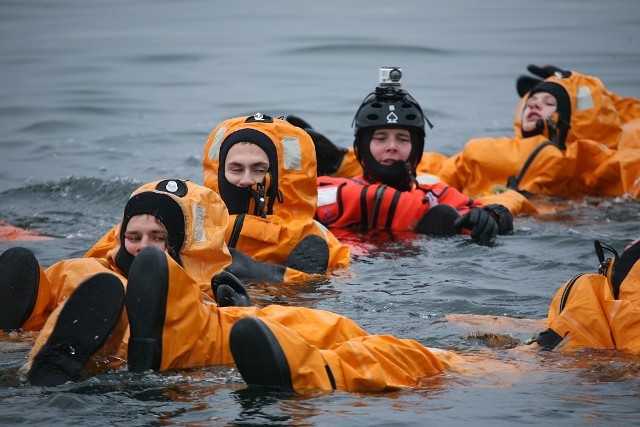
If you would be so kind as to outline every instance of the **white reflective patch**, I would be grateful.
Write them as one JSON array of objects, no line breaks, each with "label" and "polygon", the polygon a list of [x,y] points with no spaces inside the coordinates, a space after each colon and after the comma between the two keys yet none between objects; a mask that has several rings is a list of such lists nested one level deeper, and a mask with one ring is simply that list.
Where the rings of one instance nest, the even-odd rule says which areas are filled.
[{"label": "white reflective patch", "polygon": [[204,226],[204,222],[206,211],[204,207],[199,205],[193,205],[192,209],[193,219],[193,238],[195,242],[202,243],[207,241]]},{"label": "white reflective patch", "polygon": [[577,111],[581,111],[593,108],[594,106],[592,95],[589,87],[579,87],[577,94]]},{"label": "white reflective patch", "polygon": [[301,170],[302,164],[302,158],[300,145],[299,141],[297,137],[282,137],[282,143],[284,158],[283,157],[284,168],[287,170]]},{"label": "white reflective patch", "polygon": [[390,124],[396,124],[398,120],[398,116],[393,112],[390,112],[386,117],[387,123]]},{"label": "white reflective patch", "polygon": [[208,158],[214,160],[219,160],[220,147],[223,137],[226,132],[227,128],[222,126],[215,135],[211,146],[208,154]]},{"label": "white reflective patch", "polygon": [[318,199],[317,206],[320,207],[336,203],[337,201],[337,193],[338,187],[329,187],[325,188],[318,188]]},{"label": "white reflective patch", "polygon": [[439,183],[440,181],[438,177],[434,175],[428,174],[422,174],[416,177],[416,179],[419,184],[423,184],[428,185]]}]

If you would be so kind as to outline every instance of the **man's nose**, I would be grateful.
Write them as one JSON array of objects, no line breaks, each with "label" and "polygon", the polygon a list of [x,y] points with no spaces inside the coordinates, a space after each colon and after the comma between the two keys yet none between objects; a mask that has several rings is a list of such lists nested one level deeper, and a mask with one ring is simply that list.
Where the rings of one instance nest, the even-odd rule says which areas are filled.
[{"label": "man's nose", "polygon": [[253,179],[252,175],[250,171],[245,171],[247,172],[244,172],[239,182],[241,184],[247,186],[253,185],[255,183]]},{"label": "man's nose", "polygon": [[138,252],[142,251],[145,248],[151,245],[151,241],[149,237],[147,236],[143,236],[140,241],[140,243],[138,247]]}]

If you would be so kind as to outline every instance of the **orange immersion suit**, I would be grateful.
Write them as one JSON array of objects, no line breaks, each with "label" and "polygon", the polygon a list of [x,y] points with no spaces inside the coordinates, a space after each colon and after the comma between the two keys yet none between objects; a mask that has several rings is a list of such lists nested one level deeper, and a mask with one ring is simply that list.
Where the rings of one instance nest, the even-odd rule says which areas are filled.
[{"label": "orange immersion suit", "polygon": [[44,236],[39,234],[35,231],[27,229],[23,229],[9,224],[1,220],[0,221],[0,241],[13,241],[17,240],[21,241],[44,240],[50,240],[53,238],[49,236]]},{"label": "orange immersion suit", "polygon": [[[561,85],[570,98],[570,127],[563,146],[547,145],[535,156],[518,184],[518,191],[570,198],[581,197],[585,195],[603,196],[638,195],[637,181],[640,171],[640,151],[627,141],[629,148],[619,152],[619,144],[623,135],[623,126],[639,109],[637,100],[614,97],[605,88],[599,79],[572,71],[569,77],[551,76],[543,81]],[[473,197],[477,197],[493,193],[497,186],[505,186],[509,178],[518,175],[529,158],[536,149],[549,140],[548,134],[524,138],[521,129],[521,114],[528,96],[524,95],[516,111],[513,137],[471,139],[461,152],[446,160],[437,174],[445,182]],[[626,131],[626,139],[633,139],[633,128]]]},{"label": "orange immersion suit", "polygon": [[[23,325],[22,329],[35,331],[40,330],[53,310],[66,300],[73,290],[86,278],[100,272],[110,272],[114,274],[126,285],[126,274],[116,262],[115,257],[120,247],[121,225],[118,225],[103,237],[90,251],[95,256],[58,261],[43,271],[41,267],[36,304],[30,316]],[[226,247],[219,249],[206,248],[202,249],[196,244],[186,246],[189,241],[187,240],[180,254],[181,263],[199,283],[204,294],[211,295],[211,277],[231,262],[230,256]],[[224,205],[220,203],[217,195],[212,195],[210,191],[203,191],[200,186],[190,183],[185,183],[189,189],[193,207],[211,205],[211,210],[219,215],[226,211]],[[209,223],[204,224],[212,230],[208,233],[224,235],[221,229],[221,222],[211,215]],[[164,181],[158,181],[141,187],[134,192],[132,196],[150,189]],[[212,295],[209,299],[213,301]]]},{"label": "orange immersion suit", "polygon": [[[175,254],[165,253],[168,268],[166,308],[163,324],[161,370],[211,365],[233,364],[228,342],[231,327],[238,318],[252,316],[261,318],[274,334],[285,353],[292,377],[294,390],[335,388],[352,391],[379,390],[402,387],[417,387],[421,377],[438,374],[458,360],[458,356],[448,351],[427,348],[415,341],[384,335],[369,335],[350,319],[331,312],[298,307],[272,305],[263,308],[251,307],[219,307],[203,295],[202,288],[210,285],[210,278],[231,261],[224,240],[229,216],[220,197],[208,188],[186,182],[187,192],[181,196],[166,194],[156,188],[158,183],[146,184],[133,193],[139,197],[152,193],[159,193],[168,197],[179,205],[183,214],[184,236],[180,248],[173,247]],[[123,364],[127,356],[128,328],[126,310],[106,342],[85,366],[85,371],[95,373],[105,369],[107,359],[113,368]],[[108,270],[118,272],[117,264],[122,262],[121,232],[117,232],[114,245],[104,260],[80,259],[84,263],[94,262],[94,272]],[[28,370],[32,360],[46,342],[64,305],[64,301],[50,316],[36,342],[24,369]],[[175,224],[165,224],[171,242]],[[334,383],[327,376],[327,368],[332,372]],[[126,287],[126,280],[121,273],[120,277]]]},{"label": "orange immersion suit", "polygon": [[[251,117],[239,117],[223,121],[211,133],[205,145],[203,157],[204,185],[219,193],[228,205],[231,215],[226,237],[227,244],[260,261],[284,265],[287,254],[306,236],[311,234],[321,236],[329,246],[329,269],[349,267],[350,251],[348,246],[341,244],[326,227],[314,220],[317,200],[316,178],[317,168],[313,142],[307,133],[283,120],[257,114]],[[230,196],[239,190],[233,189],[224,176],[224,159],[229,148],[234,144],[241,141],[256,142],[270,157],[269,171],[263,189],[257,188],[254,194],[263,193],[264,205],[256,208],[254,200],[248,207],[240,206],[235,209],[238,197]]]},{"label": "orange immersion suit", "polygon": [[319,199],[317,213],[317,218],[325,225],[338,228],[361,226],[367,229],[385,229],[401,231],[413,231],[424,214],[432,207],[438,204],[452,205],[462,216],[474,207],[484,206],[454,189],[440,183],[430,184],[421,184],[408,191],[400,191],[383,184],[369,181],[362,176],[351,178],[336,178],[321,176],[318,180],[318,187]]},{"label": "orange immersion suit", "polygon": [[[573,350],[586,348],[599,349],[617,349],[640,355],[640,244],[636,243],[619,258],[610,258],[598,274],[579,274],[563,285],[556,293],[550,306],[547,321],[547,329],[536,336],[533,341],[547,350]],[[624,265],[625,275],[618,277],[620,267]]]}]

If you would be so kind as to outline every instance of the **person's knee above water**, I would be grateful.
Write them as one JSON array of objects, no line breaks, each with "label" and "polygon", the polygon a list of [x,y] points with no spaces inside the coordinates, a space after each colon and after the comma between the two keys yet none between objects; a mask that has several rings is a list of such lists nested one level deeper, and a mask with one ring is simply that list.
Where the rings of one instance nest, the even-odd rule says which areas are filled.
[{"label": "person's knee above water", "polygon": [[235,250],[250,256],[259,261],[283,265],[309,273],[325,273],[327,269],[344,268],[349,265],[350,253],[348,247],[341,244],[329,230],[314,219],[317,200],[316,177],[316,161],[313,143],[307,133],[284,120],[259,114],[252,116],[237,117],[223,121],[213,130],[206,143],[203,156],[204,184],[220,194],[227,206],[231,215],[226,241],[234,254],[234,265],[236,261]]},{"label": "person's knee above water", "polygon": [[[620,98],[607,90],[599,79],[573,71],[562,70],[552,66],[543,67],[529,66],[529,70],[545,79],[520,76],[517,87],[521,99],[514,117],[514,137],[471,139],[459,153],[446,160],[437,173],[442,180],[473,197],[478,197],[508,188],[514,189],[527,195],[536,194],[574,198],[586,195],[615,196],[626,194],[637,197],[640,185],[636,181],[640,168],[640,151],[633,138],[640,140],[640,133],[627,132],[623,134],[623,126],[630,126],[634,113],[640,119],[640,104],[637,100]],[[630,149],[619,150],[624,146]]]},{"label": "person's knee above water", "polygon": [[396,82],[382,83],[363,101],[354,118],[355,135],[354,151],[363,171],[362,175],[351,178],[338,178],[323,176],[318,177],[318,190],[319,198],[317,216],[320,221],[330,227],[357,227],[367,229],[382,229],[408,231],[438,235],[451,235],[468,229],[473,237],[485,239],[513,231],[512,218],[508,209],[498,204],[486,206],[463,195],[455,189],[445,186],[432,176],[423,175],[417,176],[416,169],[423,155],[425,136],[425,122],[430,124],[418,102]]}]

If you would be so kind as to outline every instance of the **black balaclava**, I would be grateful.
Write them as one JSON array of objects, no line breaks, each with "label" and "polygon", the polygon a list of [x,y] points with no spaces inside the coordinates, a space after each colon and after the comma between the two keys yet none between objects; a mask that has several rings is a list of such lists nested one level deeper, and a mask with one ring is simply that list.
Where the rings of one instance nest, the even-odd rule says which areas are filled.
[{"label": "black balaclava", "polygon": [[248,212],[251,199],[254,197],[255,191],[251,187],[242,188],[229,183],[225,176],[225,167],[226,159],[229,149],[234,145],[240,142],[249,142],[257,145],[266,152],[269,160],[269,168],[267,173],[270,175],[270,185],[266,192],[266,196],[268,201],[266,214],[272,214],[272,208],[278,194],[277,184],[278,180],[278,161],[276,148],[272,140],[265,134],[254,129],[247,128],[236,131],[228,135],[221,144],[219,157],[218,184],[221,197],[225,203],[230,214],[243,214],[241,213],[260,214]]},{"label": "black balaclava", "polygon": [[423,132],[414,128],[406,128],[410,132],[412,148],[407,161],[397,161],[390,165],[383,165],[376,161],[371,153],[370,147],[370,143],[376,128],[365,128],[360,130],[355,138],[354,145],[356,155],[362,164],[364,177],[371,180],[379,182],[397,189],[401,191],[406,191],[410,190],[415,179],[416,175],[416,168],[422,156],[424,147],[424,139]]},{"label": "black balaclava", "polygon": [[[183,210],[173,198],[165,194],[153,192],[142,192],[131,197],[126,204],[120,231],[120,247],[115,257],[115,262],[118,268],[128,275],[134,256],[127,251],[124,244],[126,227],[129,221],[134,215],[147,214],[157,217],[167,229],[168,234],[167,251],[176,262],[181,265],[180,253],[185,239],[185,219]],[[175,189],[172,193],[180,197],[186,196],[187,188],[185,183],[179,180],[165,180],[157,183],[156,190],[168,192],[167,188]]]},{"label": "black balaclava", "polygon": [[[555,98],[557,103],[558,127],[558,141],[551,141],[563,146],[566,141],[566,138],[569,131],[571,119],[571,103],[570,98],[565,88],[561,85],[557,83],[548,81],[543,81],[534,87],[531,91],[528,96],[529,97],[536,93],[543,92],[549,93]],[[525,131],[521,129],[523,137],[530,137],[544,133],[545,125],[544,120],[538,120],[534,129],[530,131]],[[548,138],[553,139],[552,134]]]}]

